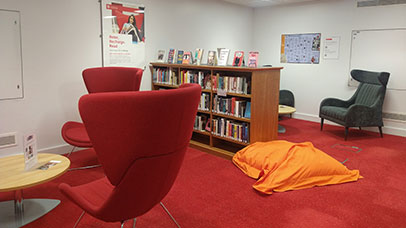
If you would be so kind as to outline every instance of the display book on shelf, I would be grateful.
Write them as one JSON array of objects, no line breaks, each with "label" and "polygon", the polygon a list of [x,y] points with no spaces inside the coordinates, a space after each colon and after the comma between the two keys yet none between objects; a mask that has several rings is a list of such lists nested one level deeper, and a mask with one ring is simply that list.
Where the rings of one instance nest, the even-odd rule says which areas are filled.
[{"label": "display book on shelf", "polygon": [[239,150],[252,143],[260,141],[269,141],[277,139],[279,91],[280,73],[281,67],[270,67],[262,68],[219,66],[179,64],[173,64],[154,62],[149,64],[152,76],[152,90],[177,88],[181,83],[199,83],[202,87],[202,95],[195,123],[195,127],[190,146],[229,159]]}]

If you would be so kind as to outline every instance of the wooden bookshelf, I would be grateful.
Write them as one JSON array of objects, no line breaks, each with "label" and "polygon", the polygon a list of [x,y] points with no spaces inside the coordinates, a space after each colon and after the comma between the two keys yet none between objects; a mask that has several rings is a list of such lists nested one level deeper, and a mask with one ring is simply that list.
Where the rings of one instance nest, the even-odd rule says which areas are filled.
[{"label": "wooden bookshelf", "polygon": [[[234,97],[243,103],[251,102],[251,117],[247,118],[243,116],[236,116],[219,112],[213,111],[213,104],[216,104],[215,97],[219,99],[220,95],[212,84],[211,88],[202,88],[202,93],[209,94],[209,110],[198,110],[198,115],[203,115],[211,121],[221,119],[227,120],[236,124],[240,123],[246,127],[244,133],[248,125],[249,138],[247,142],[233,138],[220,136],[214,132],[214,128],[212,125],[210,131],[194,130],[190,146],[215,155],[229,159],[239,150],[252,143],[260,141],[269,141],[277,139],[279,94],[280,74],[281,67],[252,68],[246,67],[218,66],[198,65],[176,64],[171,64],[154,62],[150,64],[150,68],[152,76],[152,90],[178,88],[182,73],[187,71],[194,72],[201,72],[202,75],[209,75],[211,83],[213,78],[228,77],[227,80],[237,80],[233,78],[242,78],[249,82],[249,91],[244,91],[245,93],[238,93],[234,91],[227,91],[225,97],[223,91],[220,96],[225,99],[231,99]],[[169,80],[157,78],[157,68],[159,73],[163,71],[170,72],[174,76]]]}]

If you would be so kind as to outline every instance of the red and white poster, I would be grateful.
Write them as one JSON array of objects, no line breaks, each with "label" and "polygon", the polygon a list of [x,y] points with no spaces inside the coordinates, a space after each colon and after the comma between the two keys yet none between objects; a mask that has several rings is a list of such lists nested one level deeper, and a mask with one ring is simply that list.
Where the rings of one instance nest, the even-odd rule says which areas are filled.
[{"label": "red and white poster", "polygon": [[145,47],[144,6],[120,1],[108,1],[104,0],[102,3],[102,17],[103,39],[103,66],[122,66],[143,68],[145,65]]}]

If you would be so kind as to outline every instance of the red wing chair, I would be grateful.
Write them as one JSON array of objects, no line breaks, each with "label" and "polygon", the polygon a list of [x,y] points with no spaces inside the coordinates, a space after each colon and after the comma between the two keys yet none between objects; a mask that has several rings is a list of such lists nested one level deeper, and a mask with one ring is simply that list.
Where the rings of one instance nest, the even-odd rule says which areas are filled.
[{"label": "red wing chair", "polygon": [[171,188],[177,176],[190,140],[201,92],[200,86],[196,84],[184,84],[178,89],[150,91],[143,91],[135,93],[129,92],[101,93],[85,95],[79,100],[79,108],[81,116],[95,151],[106,175],[104,178],[83,185],[72,187],[64,183],[60,184],[59,188],[63,194],[84,210],[76,225],[85,212],[101,220],[108,222],[119,222],[123,225],[125,220],[135,218],[142,215],[159,203],[166,209],[160,201],[164,198]]},{"label": "red wing chair", "polygon": [[[112,67],[100,67],[94,68],[85,69],[82,73],[84,82],[89,93],[109,92],[126,91],[139,91],[143,70],[138,68]],[[92,147],[92,143],[90,141],[84,126],[83,123],[72,121],[68,121],[63,126],[61,130],[62,138],[70,145],[74,146],[68,156],[73,152],[76,147],[88,148]],[[91,168],[96,166],[86,166],[88,167],[74,168],[76,169]]]}]

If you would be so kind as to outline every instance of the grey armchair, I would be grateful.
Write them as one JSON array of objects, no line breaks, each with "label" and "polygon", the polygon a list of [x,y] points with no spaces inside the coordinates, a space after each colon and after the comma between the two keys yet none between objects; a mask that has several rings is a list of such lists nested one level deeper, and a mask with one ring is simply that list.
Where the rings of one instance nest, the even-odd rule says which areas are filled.
[{"label": "grey armchair", "polygon": [[378,126],[381,137],[383,137],[382,130],[383,123],[382,118],[382,108],[386,91],[386,88],[390,74],[386,72],[373,72],[361,70],[351,70],[351,77],[360,83],[355,93],[350,99],[346,101],[334,98],[327,98],[322,101],[320,105],[319,116],[321,119],[321,130],[323,130],[323,125],[324,119],[326,119],[344,126],[345,128],[345,140],[347,140],[349,127],[365,127]]}]

